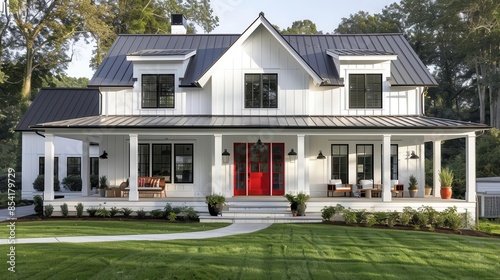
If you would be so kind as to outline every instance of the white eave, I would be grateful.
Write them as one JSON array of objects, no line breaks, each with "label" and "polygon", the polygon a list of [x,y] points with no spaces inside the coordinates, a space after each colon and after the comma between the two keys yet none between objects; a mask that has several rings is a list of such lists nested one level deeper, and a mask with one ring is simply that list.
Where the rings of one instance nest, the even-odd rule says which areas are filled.
[{"label": "white eave", "polygon": [[145,62],[152,61],[156,62],[161,61],[182,61],[186,60],[195,55],[196,55],[196,50],[191,50],[188,52],[180,54],[162,54],[162,50],[148,50],[151,51],[157,51],[158,54],[142,54],[136,53],[128,54],[126,57],[127,61],[138,62]]},{"label": "white eave", "polygon": [[349,55],[345,55],[339,54],[331,50],[327,50],[326,53],[330,56],[335,59],[337,59],[340,61],[388,61],[397,60],[397,55],[393,54],[367,54],[365,55],[361,54]]},{"label": "white eave", "polygon": [[[265,15],[261,12],[256,20],[249,26],[226,52],[222,56],[228,53],[237,46],[241,46],[251,35],[260,25],[264,26],[273,36],[289,53],[303,68],[313,79],[316,85],[320,85],[325,81],[319,75],[297,52],[281,35],[264,16]],[[212,75],[217,66],[220,62],[221,58],[218,59],[200,78],[196,83],[202,87],[205,85]]]}]

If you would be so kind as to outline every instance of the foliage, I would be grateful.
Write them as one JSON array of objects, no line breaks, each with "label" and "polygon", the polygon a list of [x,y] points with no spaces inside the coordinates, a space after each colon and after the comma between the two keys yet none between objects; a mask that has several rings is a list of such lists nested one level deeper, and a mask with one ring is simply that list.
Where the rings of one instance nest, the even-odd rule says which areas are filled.
[{"label": "foliage", "polygon": [[174,222],[176,219],[177,215],[173,212],[169,212],[168,215],[168,217],[169,221]]},{"label": "foliage", "polygon": [[60,205],[61,213],[63,217],[67,217],[69,213],[68,206],[65,202],[64,204]]},{"label": "foliage", "polygon": [[321,214],[322,218],[324,221],[328,221],[332,219],[336,214],[340,214],[345,209],[343,205],[338,204],[335,206],[326,206],[321,210]]},{"label": "foliage", "polygon": [[123,217],[129,217],[133,211],[131,208],[127,208],[125,207],[121,209],[121,213],[125,216]]},{"label": "foliage", "polygon": [[42,216],[43,212],[43,198],[39,195],[35,195],[33,199],[34,205],[34,210],[37,215]]},{"label": "foliage", "polygon": [[376,224],[381,225],[386,225],[387,223],[388,217],[388,213],[386,212],[376,212],[374,213],[373,214],[374,218],[376,222]]},{"label": "foliage", "polygon": [[191,221],[198,221],[199,217],[199,213],[196,211],[195,211],[193,207],[189,207],[183,206],[182,208],[181,206],[179,213],[177,213],[178,218],[179,217],[182,217],[183,220],[188,222]]},{"label": "foliage", "polygon": [[45,206],[44,213],[45,217],[50,218],[52,215],[54,208],[50,203],[49,205]]},{"label": "foliage", "polygon": [[418,184],[416,177],[414,175],[410,175],[409,180],[409,185],[408,190],[415,190],[419,189],[417,187],[417,182]]},{"label": "foliage", "polygon": [[62,184],[69,190],[72,191],[81,191],[82,189],[82,180],[80,175],[68,175],[67,177],[63,178]]},{"label": "foliage", "polygon": [[220,207],[224,205],[225,201],[225,196],[221,195],[214,194],[206,196],[206,201],[204,202],[212,207]]},{"label": "foliage", "polygon": [[90,217],[95,217],[97,212],[100,209],[93,207],[89,208],[86,209],[86,210]]},{"label": "foliage", "polygon": [[94,189],[98,188],[99,184],[99,179],[98,175],[91,175],[90,177],[90,181],[91,189]]},{"label": "foliage", "polygon": [[306,202],[310,199],[310,196],[305,194],[305,193],[300,192],[302,193],[298,193],[296,197],[296,201],[298,204],[299,205],[304,204],[305,206]]},{"label": "foliage", "polygon": [[452,186],[454,175],[453,171],[451,169],[447,168],[443,168],[439,173],[439,180],[440,178],[441,187],[448,187]]},{"label": "foliage", "polygon": [[387,223],[388,227],[392,228],[393,227],[400,221],[400,213],[396,211],[392,211],[394,212],[388,212],[387,215]]},{"label": "foliage", "polygon": [[109,210],[104,207],[99,207],[96,212],[96,216],[103,217],[103,218],[110,217],[111,215]]},{"label": "foliage", "polygon": [[343,214],[343,217],[346,224],[353,224],[357,223],[357,215],[356,211],[350,208],[350,207],[346,209],[345,208],[342,214]]},{"label": "foliage", "polygon": [[164,208],[164,212],[167,213],[173,212],[173,209],[170,203],[167,203],[165,207]]},{"label": "foliage", "polygon": [[120,213],[120,210],[116,207],[111,207],[109,211],[110,215],[110,217],[114,217],[116,214]]},{"label": "foliage", "polygon": [[142,208],[136,211],[137,215],[138,218],[141,219],[145,219],[147,215],[148,212],[144,210]]},{"label": "foliage", "polygon": [[78,216],[79,218],[83,216],[83,211],[84,207],[82,203],[79,203],[75,206],[77,218]]},{"label": "foliage", "polygon": [[100,188],[101,189],[106,189],[108,187],[107,182],[107,177],[104,175],[102,175],[99,180]]},{"label": "foliage", "polygon": [[444,227],[446,227],[455,230],[459,229],[462,226],[463,218],[460,214],[457,213],[457,209],[456,206],[452,206],[454,207],[449,207],[442,212],[441,215],[443,216],[444,220]]},{"label": "foliage", "polygon": [[151,211],[150,210],[150,214],[152,218],[159,219],[163,218],[165,216],[165,212],[163,210],[159,209],[155,209]]},{"label": "foliage", "polygon": [[[34,182],[33,183],[33,188],[38,191],[44,191],[44,175],[38,175]],[[60,189],[60,183],[57,177],[54,177],[54,191],[59,191]]]},{"label": "foliage", "polygon": [[306,19],[304,20],[298,21],[294,21],[291,26],[291,27],[286,28],[279,32],[284,35],[295,34],[299,34],[314,35],[318,33],[316,26],[311,20]]},{"label": "foliage", "polygon": [[407,206],[403,208],[403,211],[400,216],[400,221],[403,226],[407,226],[411,224],[413,221],[416,211],[410,207],[408,206]]}]

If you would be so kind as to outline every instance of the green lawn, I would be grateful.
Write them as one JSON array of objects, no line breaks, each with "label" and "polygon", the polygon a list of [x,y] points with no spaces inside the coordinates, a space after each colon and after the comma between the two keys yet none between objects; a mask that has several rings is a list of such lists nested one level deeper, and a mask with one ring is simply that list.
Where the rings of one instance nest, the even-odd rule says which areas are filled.
[{"label": "green lawn", "polygon": [[[129,222],[131,221],[108,220],[104,221],[94,220],[41,220],[43,221],[16,222],[16,238],[23,238],[53,237],[74,236],[116,235],[141,234],[160,234],[186,232],[201,231],[211,230],[229,225],[222,223],[171,223],[164,220],[158,220],[158,222],[137,221]],[[8,228],[0,226],[0,236],[8,236]]]},{"label": "green lawn", "polygon": [[[236,279],[432,279],[498,279],[500,268],[500,239],[472,237],[423,232],[339,226],[324,224],[301,225],[297,224],[275,224],[269,228],[256,233],[214,239],[154,242],[116,242],[73,244],[38,244],[16,245],[16,273],[3,272],[10,279]],[[5,260],[8,249],[4,244],[0,248]]]},{"label": "green lawn", "polygon": [[500,236],[500,219],[495,219],[497,220],[488,221],[490,220],[480,220],[479,225],[479,229],[482,231],[489,233],[495,234],[499,234]]}]

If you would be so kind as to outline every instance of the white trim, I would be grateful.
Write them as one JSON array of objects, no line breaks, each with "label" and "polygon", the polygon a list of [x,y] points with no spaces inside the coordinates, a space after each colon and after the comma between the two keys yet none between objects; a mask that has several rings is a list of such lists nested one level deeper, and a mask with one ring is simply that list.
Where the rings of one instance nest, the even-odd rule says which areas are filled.
[{"label": "white trim", "polygon": [[54,152],[55,148],[54,143],[54,134],[45,134],[45,163],[44,186],[45,184],[44,193],[44,200],[49,201],[55,200],[54,199]]},{"label": "white trim", "polygon": [[130,173],[129,184],[130,189],[129,194],[129,201],[139,201],[138,184],[138,134],[129,134],[130,140],[130,168],[129,175]]},{"label": "white trim", "polygon": [[187,54],[183,55],[127,55],[126,57],[127,61],[138,62],[142,62],[142,61],[146,62],[153,61],[180,61],[185,60],[195,55],[196,55],[196,50],[193,50],[193,51]]}]

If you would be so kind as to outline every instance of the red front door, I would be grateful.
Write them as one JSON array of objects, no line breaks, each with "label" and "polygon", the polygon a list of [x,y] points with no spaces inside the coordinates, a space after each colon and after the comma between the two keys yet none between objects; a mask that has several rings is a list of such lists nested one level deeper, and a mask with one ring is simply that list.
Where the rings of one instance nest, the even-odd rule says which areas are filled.
[{"label": "red front door", "polygon": [[248,191],[248,195],[270,195],[270,162],[269,164],[270,144],[264,144],[260,147],[255,148],[254,144],[248,144],[248,153],[249,151],[248,160],[249,172]]}]

